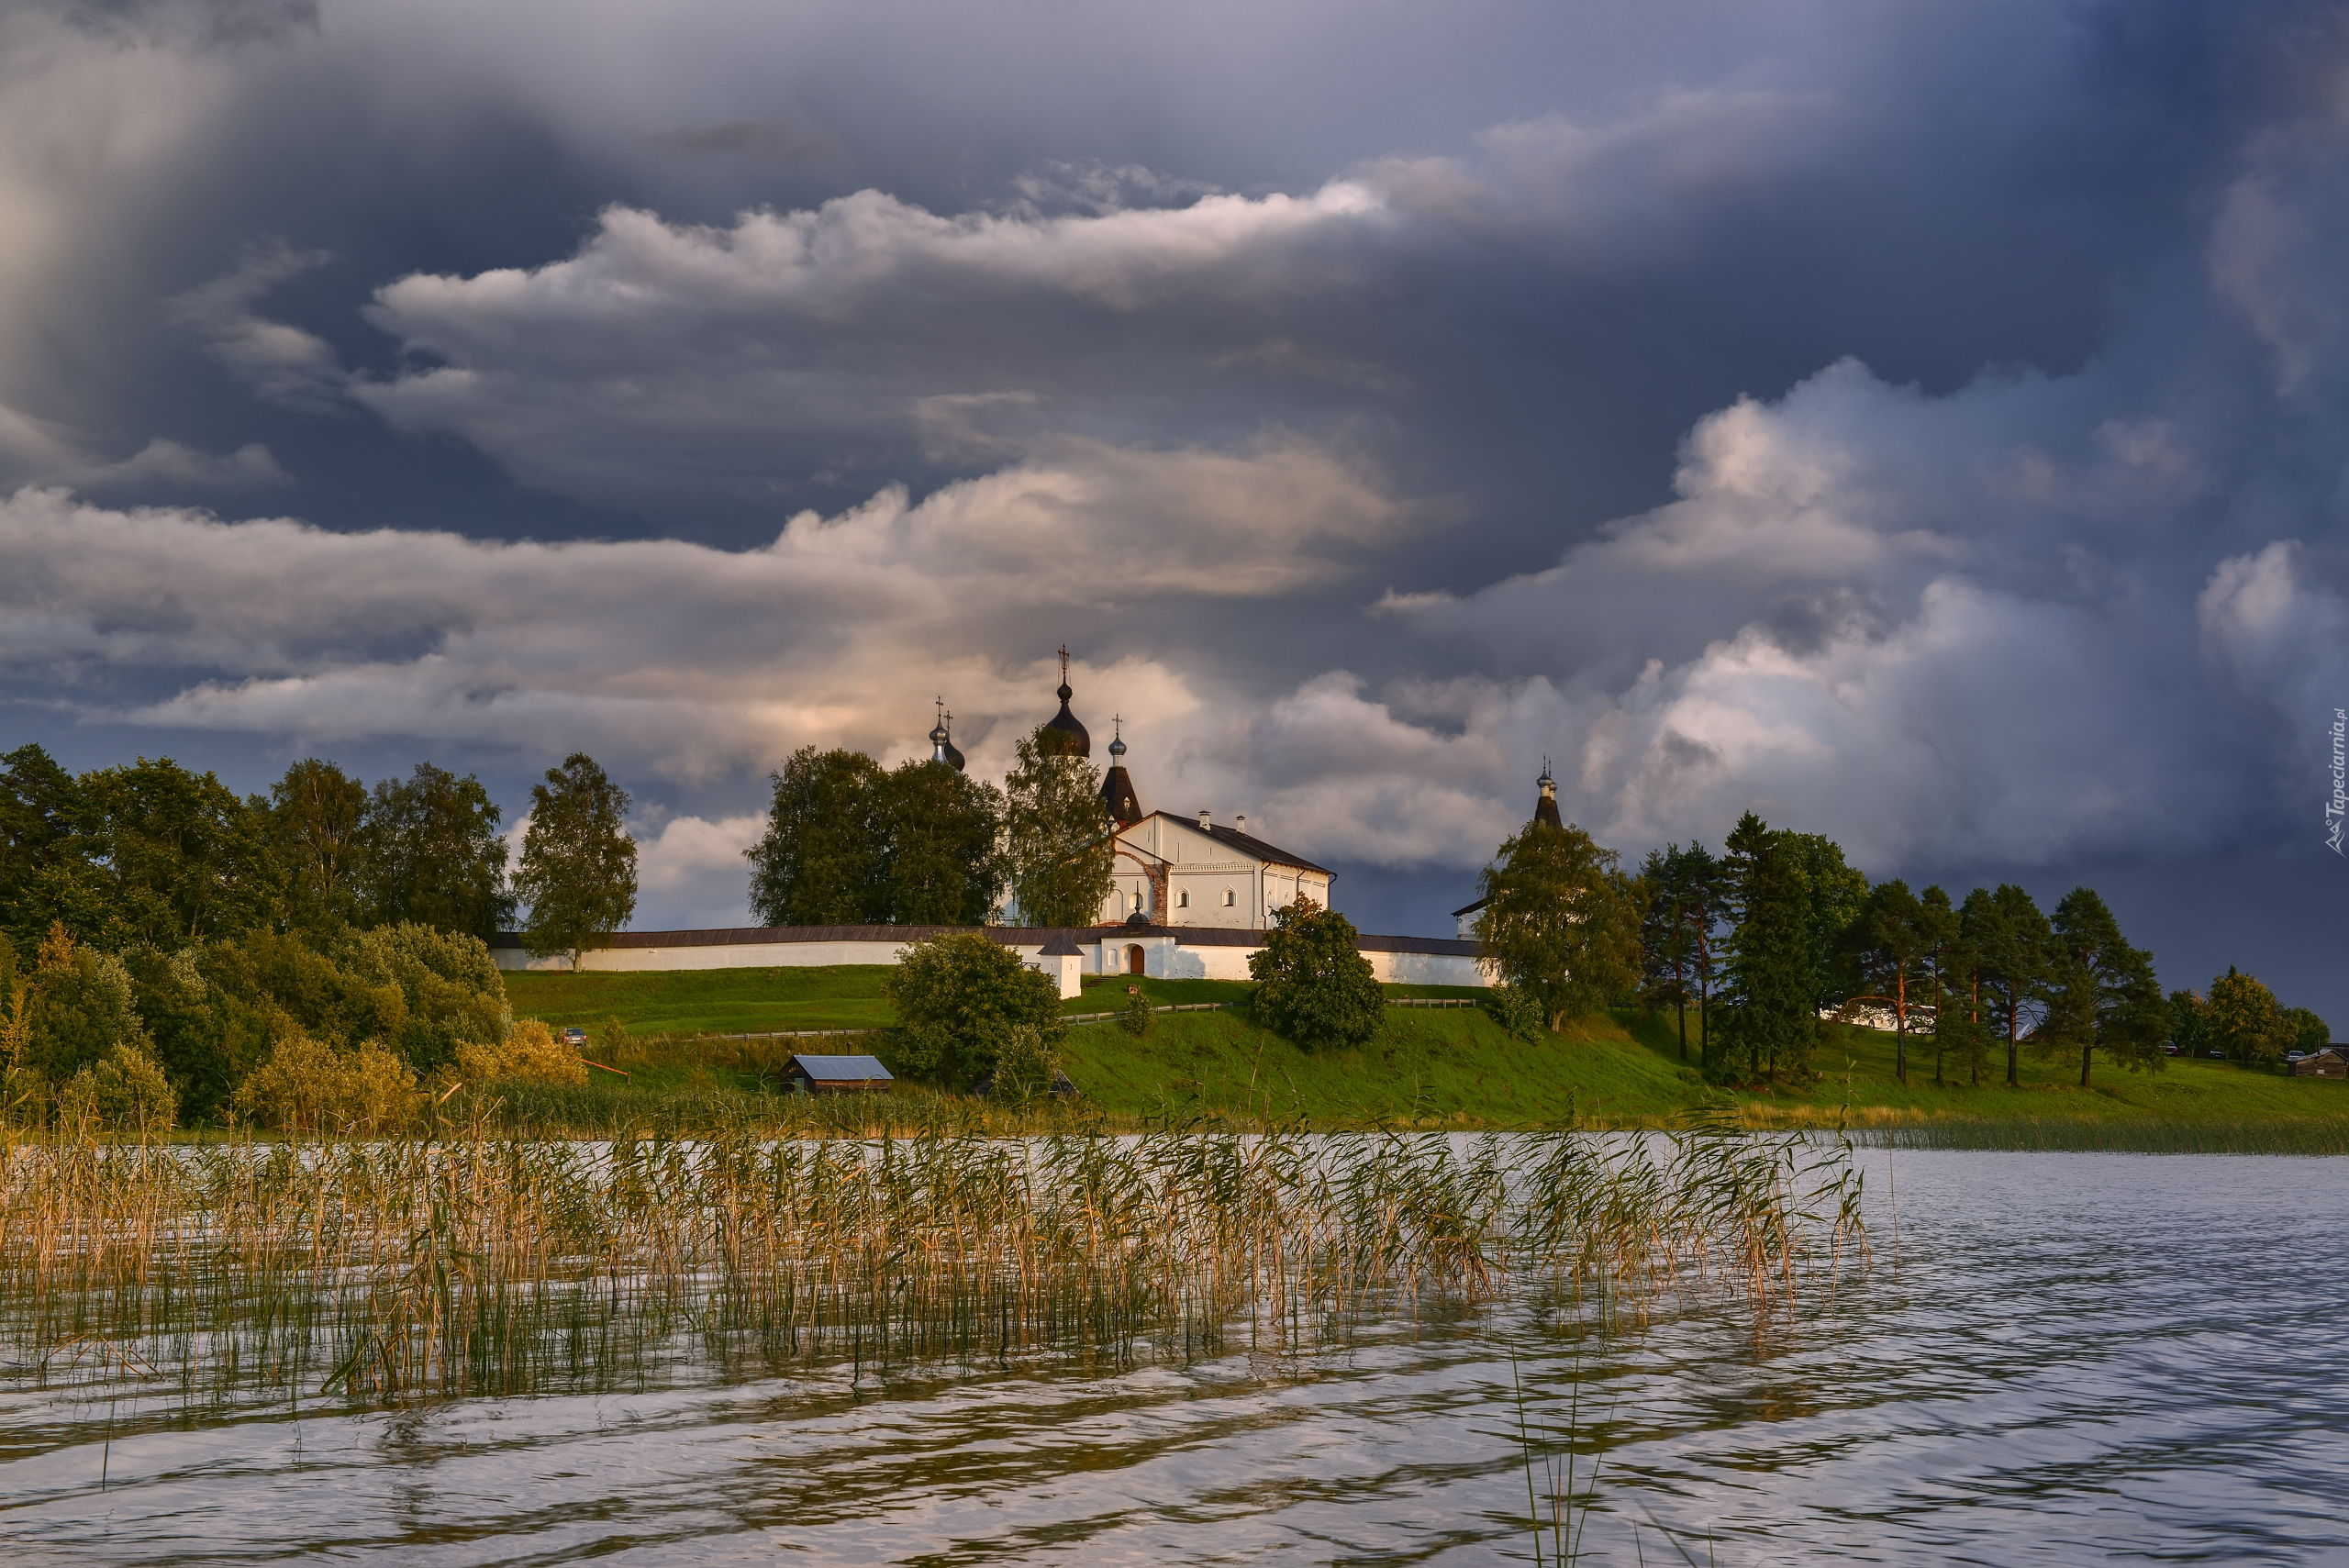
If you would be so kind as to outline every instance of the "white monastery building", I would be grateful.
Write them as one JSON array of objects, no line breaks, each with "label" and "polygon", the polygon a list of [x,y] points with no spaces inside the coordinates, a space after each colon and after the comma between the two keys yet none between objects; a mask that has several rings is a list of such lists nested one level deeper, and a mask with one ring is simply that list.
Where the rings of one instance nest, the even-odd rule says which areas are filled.
[{"label": "white monastery building", "polygon": [[[1331,908],[1334,872],[1249,833],[1245,815],[1220,826],[1206,807],[1187,816],[1143,809],[1125,762],[1129,747],[1114,734],[1100,792],[1115,826],[1114,885],[1092,927],[1064,930],[1021,927],[1016,907],[1005,910],[1006,924],[983,929],[1058,981],[1063,997],[1076,995],[1084,973],[1247,980],[1249,955],[1260,950],[1275,912],[1304,897]],[[614,971],[895,963],[904,945],[952,928],[857,926],[614,933],[579,957],[582,970]],[[1454,985],[1487,985],[1474,940],[1364,936],[1358,947],[1382,982]],[[1066,753],[1090,758],[1091,737],[1071,709],[1064,648],[1058,712],[1046,724]],[[491,951],[501,969],[562,968],[564,959],[531,957],[515,936],[503,935]],[[944,714],[930,733],[933,763],[962,771],[965,759],[953,746]],[[1554,818],[1554,794],[1545,766],[1542,801]]]}]

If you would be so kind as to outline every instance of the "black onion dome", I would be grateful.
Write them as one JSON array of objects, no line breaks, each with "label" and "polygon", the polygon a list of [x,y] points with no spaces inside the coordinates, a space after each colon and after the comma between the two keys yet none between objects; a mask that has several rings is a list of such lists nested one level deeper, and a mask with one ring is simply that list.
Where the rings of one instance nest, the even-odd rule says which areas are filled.
[{"label": "black onion dome", "polygon": [[1057,732],[1063,738],[1058,744],[1062,754],[1090,758],[1090,740],[1088,732],[1068,706],[1074,691],[1064,681],[1057,689],[1056,694],[1060,700],[1059,711],[1041,728]]},{"label": "black onion dome", "polygon": [[965,757],[952,744],[950,738],[944,746],[944,759],[957,773],[965,771]]}]

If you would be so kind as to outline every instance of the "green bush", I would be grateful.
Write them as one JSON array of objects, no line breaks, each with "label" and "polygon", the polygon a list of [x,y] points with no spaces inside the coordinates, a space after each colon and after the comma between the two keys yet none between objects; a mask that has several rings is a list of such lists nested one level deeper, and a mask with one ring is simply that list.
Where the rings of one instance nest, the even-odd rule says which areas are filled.
[{"label": "green bush", "polygon": [[1119,1026],[1127,1033],[1137,1038],[1146,1037],[1149,1032],[1155,1009],[1138,985],[1129,984],[1129,1000],[1119,1019]]},{"label": "green bush", "polygon": [[1370,962],[1361,955],[1356,929],[1341,916],[1301,896],[1294,905],[1275,912],[1275,925],[1262,949],[1249,958],[1251,975],[1259,983],[1252,1003],[1258,1017],[1272,1029],[1308,1050],[1360,1046],[1373,1038],[1384,1018],[1385,997]]},{"label": "green bush", "polygon": [[977,932],[952,932],[908,945],[883,984],[883,995],[896,1011],[897,1024],[885,1052],[892,1072],[960,1089],[995,1073],[1003,1052],[1021,1029],[1034,1031],[1036,1047],[1019,1041],[1019,1050],[1055,1050],[1066,1033],[1053,981],[1024,964],[1014,951]]},{"label": "green bush", "polygon": [[59,1122],[66,1127],[161,1132],[175,1125],[178,1099],[161,1067],[150,1053],[132,1045],[117,1044],[106,1058],[80,1069],[65,1084],[59,1096]]}]

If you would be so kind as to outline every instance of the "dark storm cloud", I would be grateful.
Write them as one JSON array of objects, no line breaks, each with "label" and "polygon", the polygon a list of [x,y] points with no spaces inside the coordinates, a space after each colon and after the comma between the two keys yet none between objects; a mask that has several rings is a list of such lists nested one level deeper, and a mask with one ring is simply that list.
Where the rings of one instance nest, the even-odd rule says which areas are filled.
[{"label": "dark storm cloud", "polygon": [[[1548,751],[1575,815],[1625,847],[1719,833],[1743,808],[1840,835],[1872,873],[1962,866],[2032,876],[2311,844],[2313,715],[2349,691],[2342,538],[2349,324],[2334,295],[2349,244],[2343,53],[2332,8],[2199,6],[1612,6],[1054,8],[898,14],[869,7],[429,6],[130,7],[122,27],[0,21],[0,463],[42,485],[0,509],[0,658],[20,694],[82,692],[84,713],[184,733],[554,753],[585,742],[694,808],[660,820],[665,897],[730,877],[758,767],[803,740],[910,751],[943,684],[988,766],[1034,709],[1051,643],[1077,642],[1084,701],[1124,712],[1151,803],[1245,810],[1280,841],[1396,878],[1464,875],[1525,810],[1526,780]],[[227,525],[190,509],[243,485],[306,522]]]}]

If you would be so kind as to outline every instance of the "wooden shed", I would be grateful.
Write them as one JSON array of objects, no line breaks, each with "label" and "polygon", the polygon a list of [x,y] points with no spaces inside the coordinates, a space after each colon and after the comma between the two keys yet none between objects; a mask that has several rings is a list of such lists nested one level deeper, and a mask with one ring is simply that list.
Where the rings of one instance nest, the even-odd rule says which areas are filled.
[{"label": "wooden shed", "polygon": [[792,1055],[783,1073],[789,1089],[798,1093],[886,1092],[891,1086],[894,1077],[877,1059],[869,1055]]},{"label": "wooden shed", "polygon": [[2291,1065],[2295,1076],[2332,1078],[2349,1078],[2349,1047],[2334,1045],[2302,1057]]}]

